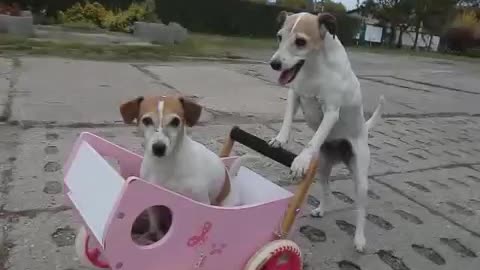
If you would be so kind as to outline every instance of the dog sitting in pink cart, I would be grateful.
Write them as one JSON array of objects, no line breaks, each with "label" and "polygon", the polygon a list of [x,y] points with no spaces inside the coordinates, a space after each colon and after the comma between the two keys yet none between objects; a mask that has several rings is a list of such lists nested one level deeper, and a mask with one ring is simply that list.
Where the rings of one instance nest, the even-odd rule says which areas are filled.
[{"label": "dog sitting in pink cart", "polygon": [[[82,263],[88,266],[101,269],[141,270],[156,270],[160,269],[183,270],[199,269],[212,270],[260,270],[303,269],[300,249],[293,241],[285,240],[300,203],[304,200],[306,192],[302,192],[297,196],[250,170],[240,165],[245,158],[256,157],[248,155],[240,157],[229,156],[234,142],[233,136],[234,130],[243,137],[249,137],[262,151],[249,147],[274,159],[283,164],[290,163],[294,155],[279,149],[271,149],[266,142],[237,128],[232,129],[219,156],[193,140],[187,135],[186,128],[195,125],[199,120],[202,108],[197,104],[182,97],[139,97],[120,106],[121,116],[127,124],[136,122],[144,137],[144,155],[143,157],[86,131],[79,136],[64,167],[65,192],[81,225],[76,240],[76,251]],[[118,160],[119,170],[114,169],[106,159]],[[314,173],[309,173],[306,183],[312,183]],[[146,211],[148,218],[140,219]]]},{"label": "dog sitting in pink cart", "polygon": [[[237,188],[231,176],[231,171],[237,171],[243,159],[237,159],[229,171],[219,157],[201,144],[191,139],[186,132],[186,128],[194,126],[200,118],[202,110],[200,105],[181,96],[163,96],[145,97],[141,96],[121,105],[120,112],[125,123],[131,124],[135,119],[139,130],[144,137],[144,156],[139,176],[143,179],[166,188],[202,203],[221,206],[236,206],[241,204],[241,190]],[[148,237],[152,237],[154,242],[159,240],[164,234],[158,223],[159,216],[154,209],[148,209],[149,223]]]}]

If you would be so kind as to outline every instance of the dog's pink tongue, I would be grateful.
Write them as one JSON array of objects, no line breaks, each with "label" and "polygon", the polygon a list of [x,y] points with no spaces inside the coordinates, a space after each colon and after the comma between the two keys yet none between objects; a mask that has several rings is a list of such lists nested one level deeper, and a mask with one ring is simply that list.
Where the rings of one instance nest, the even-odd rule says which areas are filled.
[{"label": "dog's pink tongue", "polygon": [[289,83],[289,82],[292,78],[294,74],[295,73],[291,70],[285,70],[287,71],[282,71],[278,80],[279,84],[283,86]]}]

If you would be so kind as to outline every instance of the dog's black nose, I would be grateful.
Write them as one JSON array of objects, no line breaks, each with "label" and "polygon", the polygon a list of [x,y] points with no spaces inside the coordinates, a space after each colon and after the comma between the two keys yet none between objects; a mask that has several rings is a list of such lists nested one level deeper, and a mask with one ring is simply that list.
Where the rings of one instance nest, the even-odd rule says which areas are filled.
[{"label": "dog's black nose", "polygon": [[163,143],[159,142],[152,144],[152,151],[155,156],[161,157],[165,155],[166,149],[166,145]]},{"label": "dog's black nose", "polygon": [[282,63],[281,62],[277,60],[274,60],[270,62],[270,64],[273,70],[279,71],[281,69],[282,65]]}]

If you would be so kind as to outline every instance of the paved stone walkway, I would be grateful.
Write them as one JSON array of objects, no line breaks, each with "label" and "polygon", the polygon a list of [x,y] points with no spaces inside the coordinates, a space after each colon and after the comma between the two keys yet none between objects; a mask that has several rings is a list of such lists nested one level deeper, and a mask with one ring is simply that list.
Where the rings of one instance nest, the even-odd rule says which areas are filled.
[{"label": "paved stone walkway", "polygon": [[[442,81],[432,70],[446,69],[444,64],[433,64],[423,59],[409,59],[417,62],[401,61],[388,75],[381,60],[363,55],[352,55],[353,64],[362,78],[367,112],[374,108],[379,93],[384,93],[389,101],[386,110],[386,119],[371,131],[372,162],[370,172],[369,204],[366,230],[367,250],[364,255],[354,252],[352,235],[355,229],[354,188],[347,171],[341,166],[335,168],[332,178],[332,210],[323,218],[311,218],[307,212],[320,203],[318,186],[314,185],[292,233],[292,238],[303,248],[305,269],[376,270],[448,270],[455,269],[476,270],[480,264],[480,123],[478,115],[478,79],[473,75],[476,69],[468,64],[452,62],[447,68],[452,72],[463,71],[471,84],[458,81],[449,72]],[[123,100],[144,93],[183,93],[197,98],[206,108],[201,124],[192,129],[192,137],[217,152],[229,129],[235,124],[267,140],[279,131],[286,90],[275,86],[275,77],[264,66],[248,64],[170,63],[159,65],[108,63],[55,59],[17,58],[17,67],[9,59],[0,71],[8,72],[7,83],[0,85],[0,98],[7,96],[4,118],[8,121],[0,124],[0,254],[0,269],[27,270],[76,270],[87,269],[80,266],[73,252],[76,225],[72,223],[72,211],[63,205],[62,168],[73,142],[80,132],[89,131],[139,152],[141,139],[136,136],[134,127],[127,127],[119,123],[117,104]],[[265,158],[247,166],[288,189],[294,189],[287,169]],[[302,121],[296,121],[289,149],[298,153],[313,134]],[[234,150],[240,154],[250,151],[238,145]]]}]

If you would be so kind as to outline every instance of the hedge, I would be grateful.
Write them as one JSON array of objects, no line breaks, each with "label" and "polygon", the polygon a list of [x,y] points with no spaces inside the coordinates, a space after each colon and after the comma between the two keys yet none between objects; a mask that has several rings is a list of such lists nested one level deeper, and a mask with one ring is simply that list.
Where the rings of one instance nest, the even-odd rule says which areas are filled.
[{"label": "hedge", "polygon": [[[188,29],[192,31],[218,34],[259,37],[273,37],[279,26],[276,20],[280,11],[285,10],[284,7],[263,4],[249,1],[231,0],[156,0],[157,12],[160,19],[166,23],[173,21],[179,22]],[[338,35],[340,39],[346,45],[350,45],[360,26],[360,21],[345,14],[336,14],[338,25]]]},{"label": "hedge", "polygon": [[163,0],[156,0],[156,4],[159,17],[163,22],[177,21],[191,31],[229,35],[250,36],[272,36],[278,27],[276,19],[280,11],[285,9],[281,7],[268,5],[248,1],[230,0]]},{"label": "hedge", "polygon": [[359,31],[361,26],[361,22],[359,19],[349,16],[345,14],[335,14],[337,21],[338,26],[337,29],[337,34],[340,40],[342,41],[343,45],[348,46],[353,45],[354,41],[354,37]]}]

